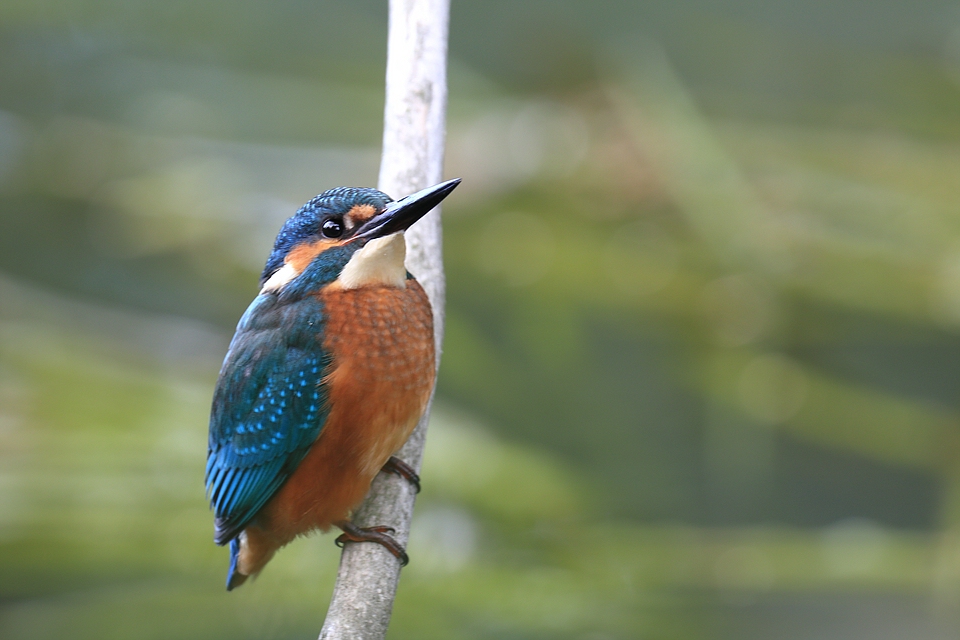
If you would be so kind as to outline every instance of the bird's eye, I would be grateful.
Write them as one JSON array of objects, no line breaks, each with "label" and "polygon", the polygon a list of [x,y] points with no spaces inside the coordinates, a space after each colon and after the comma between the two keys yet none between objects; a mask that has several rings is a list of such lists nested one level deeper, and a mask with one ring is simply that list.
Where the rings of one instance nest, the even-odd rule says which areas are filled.
[{"label": "bird's eye", "polygon": [[323,222],[321,230],[323,236],[329,238],[339,238],[343,232],[343,225],[341,221],[337,219],[331,218]]}]

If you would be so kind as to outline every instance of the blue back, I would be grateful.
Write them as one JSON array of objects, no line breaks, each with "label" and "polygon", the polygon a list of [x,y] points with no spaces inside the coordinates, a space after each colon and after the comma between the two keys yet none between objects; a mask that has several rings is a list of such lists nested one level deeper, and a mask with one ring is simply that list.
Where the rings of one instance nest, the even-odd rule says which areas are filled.
[{"label": "blue back", "polygon": [[206,487],[216,519],[215,542],[224,544],[235,538],[295,470],[319,435],[329,413],[328,392],[323,380],[331,365],[331,356],[323,349],[324,311],[321,301],[311,294],[337,278],[356,247],[351,244],[329,249],[315,258],[305,271],[279,291],[262,293],[251,304],[241,319],[224,361],[214,395],[209,430]]}]

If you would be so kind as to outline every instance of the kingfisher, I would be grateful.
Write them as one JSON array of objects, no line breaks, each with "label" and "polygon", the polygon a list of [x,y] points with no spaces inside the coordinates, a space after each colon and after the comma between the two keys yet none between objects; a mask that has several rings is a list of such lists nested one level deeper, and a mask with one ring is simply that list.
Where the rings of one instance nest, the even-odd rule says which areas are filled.
[{"label": "kingfisher", "polygon": [[405,231],[452,192],[461,179],[452,179],[396,201],[372,188],[339,187],[322,193],[301,207],[281,228],[260,279],[260,291],[240,319],[218,377],[212,403],[205,482],[215,520],[215,544],[229,546],[228,592],[259,573],[278,550],[301,534],[338,527],[343,533],[336,542],[377,542],[406,564],[408,556],[386,527],[361,528],[351,523],[351,514],[368,493],[372,480],[382,470],[402,475],[419,490],[419,479],[412,468],[395,456],[423,415],[434,385],[436,368],[432,309],[423,288],[405,268]]}]

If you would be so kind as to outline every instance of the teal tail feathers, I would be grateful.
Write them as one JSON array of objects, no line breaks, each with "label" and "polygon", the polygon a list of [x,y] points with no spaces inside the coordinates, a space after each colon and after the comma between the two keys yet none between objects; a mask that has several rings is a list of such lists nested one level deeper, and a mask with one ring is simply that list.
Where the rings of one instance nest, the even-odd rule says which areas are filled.
[{"label": "teal tail feathers", "polygon": [[240,573],[237,568],[240,549],[240,542],[238,538],[234,538],[230,543],[230,562],[226,582],[226,590],[230,591],[244,583],[247,579],[248,575]]}]

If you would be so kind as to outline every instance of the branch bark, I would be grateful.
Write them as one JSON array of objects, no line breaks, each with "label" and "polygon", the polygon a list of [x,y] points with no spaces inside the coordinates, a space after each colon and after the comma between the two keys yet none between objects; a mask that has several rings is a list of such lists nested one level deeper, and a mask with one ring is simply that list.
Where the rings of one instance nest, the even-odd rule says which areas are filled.
[{"label": "branch bark", "polygon": [[[378,188],[396,199],[441,181],[445,135],[447,43],[449,0],[390,0],[385,114],[383,148]],[[384,639],[390,619],[400,573],[399,561],[378,544],[346,544],[342,553],[339,572],[320,640]],[[407,268],[423,286],[433,306],[437,361],[439,365],[443,331],[445,291],[440,213],[437,208],[407,231]],[[358,526],[386,525],[394,528],[396,539],[406,547],[416,494],[408,482],[390,474],[378,474],[366,500],[352,518]],[[430,407],[398,455],[415,469],[420,469]]]}]

